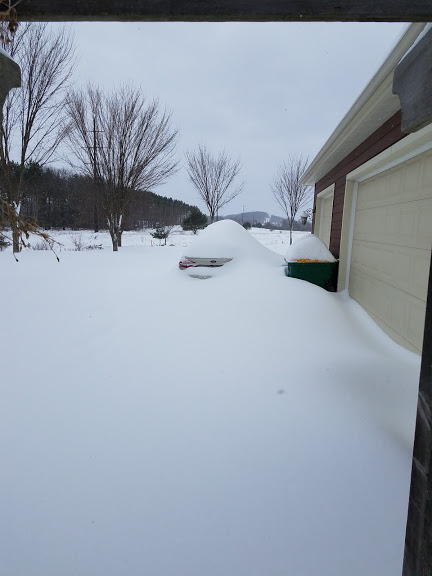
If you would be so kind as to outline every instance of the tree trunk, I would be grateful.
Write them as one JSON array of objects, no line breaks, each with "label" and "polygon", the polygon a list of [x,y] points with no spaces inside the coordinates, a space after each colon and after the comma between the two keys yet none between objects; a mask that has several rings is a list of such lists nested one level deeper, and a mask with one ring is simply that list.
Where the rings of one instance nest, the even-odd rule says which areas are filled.
[{"label": "tree trunk", "polygon": [[118,248],[122,246],[122,232],[118,230],[116,234]]},{"label": "tree trunk", "polygon": [[93,210],[94,228],[94,232],[97,233],[99,232],[99,216],[98,201],[96,193],[95,193]]},{"label": "tree trunk", "polygon": [[293,222],[293,218],[291,218],[290,221],[290,245],[292,245],[292,236]]},{"label": "tree trunk", "polygon": [[[19,228],[15,219],[11,223],[12,234],[13,252],[16,253],[20,252],[21,248],[20,243],[20,239]],[[19,217],[21,210],[21,206],[14,203],[12,203],[12,208],[17,217]]]},{"label": "tree trunk", "polygon": [[113,251],[118,251],[118,238],[116,233],[110,226],[110,234],[112,242],[113,247]]},{"label": "tree trunk", "polygon": [[20,245],[19,232],[15,224],[12,227],[12,232],[13,248],[13,252],[16,253],[20,252]]}]

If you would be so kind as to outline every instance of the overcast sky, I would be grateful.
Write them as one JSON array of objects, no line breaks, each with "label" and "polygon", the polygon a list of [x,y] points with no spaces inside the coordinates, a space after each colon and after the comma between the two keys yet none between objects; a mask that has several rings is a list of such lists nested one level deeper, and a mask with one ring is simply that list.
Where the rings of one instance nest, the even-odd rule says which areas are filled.
[{"label": "overcast sky", "polygon": [[84,84],[89,80],[110,90],[124,82],[137,84],[149,98],[157,97],[163,106],[172,111],[173,123],[180,131],[178,155],[182,162],[182,169],[164,185],[154,190],[158,194],[177,198],[205,209],[188,179],[184,159],[184,151],[203,143],[215,154],[224,148],[230,156],[241,158],[244,192],[223,210],[223,214],[257,210],[283,215],[271,195],[270,184],[278,166],[290,155],[306,155],[312,160],[391,50],[407,24],[362,23],[72,23],[80,58],[77,74],[77,84]]}]

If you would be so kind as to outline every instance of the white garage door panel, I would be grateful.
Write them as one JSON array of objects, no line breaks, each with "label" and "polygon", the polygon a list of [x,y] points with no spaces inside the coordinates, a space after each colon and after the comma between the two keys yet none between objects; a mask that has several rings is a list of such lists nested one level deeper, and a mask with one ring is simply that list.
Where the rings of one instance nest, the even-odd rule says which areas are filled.
[{"label": "white garage door panel", "polygon": [[351,297],[358,301],[370,314],[375,316],[380,320],[380,324],[386,332],[392,331],[391,337],[409,349],[420,353],[422,348],[423,332],[426,302],[399,290],[370,276],[365,275],[352,270],[351,273],[349,290]]},{"label": "white garage door panel", "polygon": [[[389,205],[366,210],[357,210],[356,215],[354,234],[354,239],[386,244],[411,247],[430,250],[431,242],[431,230],[432,198],[422,200]],[[359,186],[359,191],[363,193],[363,187]],[[432,196],[432,187],[430,192]]]},{"label": "white garage door panel", "polygon": [[[383,282],[394,286],[400,290],[409,293],[422,300],[426,301],[430,255],[430,251],[386,245],[379,245],[369,242],[362,242],[354,241],[352,249],[352,259],[351,266],[353,271],[371,276]],[[398,269],[398,274],[393,273]]]},{"label": "white garage door panel", "polygon": [[321,214],[319,234],[320,239],[329,247],[330,242],[331,228],[334,195],[333,194],[325,198],[321,199]]},{"label": "white garage door panel", "polygon": [[349,292],[368,312],[391,337],[409,349],[421,353],[422,345],[432,238],[432,151],[428,151],[358,184],[350,269]]},{"label": "white garage door panel", "polygon": [[410,189],[409,200],[414,201],[431,197],[432,177],[432,153],[431,151],[411,159],[404,163],[384,173],[386,175],[384,179],[382,173],[361,183],[362,189],[362,195],[357,198],[357,209],[360,210],[391,204],[405,202],[407,201],[407,196],[405,191],[408,185]]},{"label": "white garage door panel", "polygon": [[419,350],[414,346],[400,334],[394,330],[371,312],[367,310],[369,315],[385,333],[386,333],[396,342],[407,349],[418,354]]}]

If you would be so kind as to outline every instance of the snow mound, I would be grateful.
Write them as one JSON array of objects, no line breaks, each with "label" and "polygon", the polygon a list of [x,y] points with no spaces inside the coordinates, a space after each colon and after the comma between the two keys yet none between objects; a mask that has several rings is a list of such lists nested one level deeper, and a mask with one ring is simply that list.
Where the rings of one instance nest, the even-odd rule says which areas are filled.
[{"label": "snow mound", "polygon": [[314,235],[310,234],[298,240],[289,247],[285,255],[286,261],[291,262],[300,259],[320,260],[321,261],[335,262],[336,260],[321,239]]},{"label": "snow mound", "polygon": [[212,258],[255,259],[265,260],[274,265],[283,265],[284,261],[282,256],[270,250],[264,246],[239,224],[232,220],[223,220],[212,224],[202,231],[190,246],[185,251],[184,258]]}]

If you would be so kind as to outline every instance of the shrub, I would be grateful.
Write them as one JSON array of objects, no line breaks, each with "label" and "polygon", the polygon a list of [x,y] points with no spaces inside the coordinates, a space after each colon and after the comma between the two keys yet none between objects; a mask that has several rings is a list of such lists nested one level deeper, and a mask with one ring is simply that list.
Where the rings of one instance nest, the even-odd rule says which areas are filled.
[{"label": "shrub", "polygon": [[0,235],[0,251],[1,251],[5,249],[12,244],[1,234]]},{"label": "shrub", "polygon": [[102,244],[93,244],[95,243],[85,244],[85,243],[81,234],[70,234],[70,236],[73,246],[70,250],[71,251],[97,250],[102,249]]},{"label": "shrub", "polygon": [[160,241],[158,245],[161,245],[161,241],[164,240],[164,245],[166,245],[166,241],[171,231],[171,229],[167,229],[164,227],[157,227],[153,233],[151,233],[151,235],[154,239],[158,239]]},{"label": "shrub", "polygon": [[186,216],[182,222],[182,226],[183,230],[190,231],[194,232],[192,234],[197,234],[198,230],[206,227],[208,223],[208,219],[206,215],[200,211],[197,207],[193,206],[190,211],[190,213]]},{"label": "shrub", "polygon": [[49,250],[51,249],[49,245],[45,240],[42,240],[35,243],[36,244],[31,244],[31,248],[34,250]]}]

